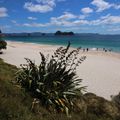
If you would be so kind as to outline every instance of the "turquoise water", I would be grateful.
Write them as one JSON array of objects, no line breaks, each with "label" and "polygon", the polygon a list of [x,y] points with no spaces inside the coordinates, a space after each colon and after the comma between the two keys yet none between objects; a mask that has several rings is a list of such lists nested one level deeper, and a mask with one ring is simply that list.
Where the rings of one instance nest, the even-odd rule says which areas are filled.
[{"label": "turquoise water", "polygon": [[93,37],[89,36],[42,36],[40,37],[6,37],[5,40],[16,41],[23,42],[27,42],[41,44],[57,45],[67,45],[68,41],[72,42],[71,43],[71,46],[74,47],[90,48],[102,48],[111,49],[116,52],[120,52],[120,36],[91,36]]}]

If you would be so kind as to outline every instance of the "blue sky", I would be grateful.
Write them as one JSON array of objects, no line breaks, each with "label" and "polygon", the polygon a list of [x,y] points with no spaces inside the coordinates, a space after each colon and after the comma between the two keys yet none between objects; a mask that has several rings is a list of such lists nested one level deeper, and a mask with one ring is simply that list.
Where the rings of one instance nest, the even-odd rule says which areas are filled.
[{"label": "blue sky", "polygon": [[3,32],[54,32],[58,30],[65,31],[71,31],[79,33],[91,33],[112,34],[120,34],[120,0],[0,0],[0,30],[1,28]]}]

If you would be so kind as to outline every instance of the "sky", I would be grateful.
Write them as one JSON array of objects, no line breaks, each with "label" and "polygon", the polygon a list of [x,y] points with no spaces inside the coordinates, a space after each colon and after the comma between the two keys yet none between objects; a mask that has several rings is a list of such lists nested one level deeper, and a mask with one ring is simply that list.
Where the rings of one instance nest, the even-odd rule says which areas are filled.
[{"label": "sky", "polygon": [[58,31],[56,30],[67,31],[72,31],[76,33],[90,33],[111,34],[120,34],[120,0],[0,0],[0,28],[4,33],[8,33],[33,32],[41,32],[52,33]]}]

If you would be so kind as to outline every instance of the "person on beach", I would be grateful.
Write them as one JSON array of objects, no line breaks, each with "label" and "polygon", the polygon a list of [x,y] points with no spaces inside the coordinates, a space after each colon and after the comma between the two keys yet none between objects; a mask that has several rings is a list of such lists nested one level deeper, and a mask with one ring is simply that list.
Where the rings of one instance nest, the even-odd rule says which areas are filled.
[{"label": "person on beach", "polygon": [[89,50],[89,48],[86,48],[87,53]]}]

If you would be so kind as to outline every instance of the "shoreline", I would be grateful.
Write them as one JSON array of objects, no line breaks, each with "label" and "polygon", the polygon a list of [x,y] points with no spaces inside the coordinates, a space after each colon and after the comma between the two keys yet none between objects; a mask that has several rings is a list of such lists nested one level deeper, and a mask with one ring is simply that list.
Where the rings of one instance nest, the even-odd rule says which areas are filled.
[{"label": "shoreline", "polygon": [[[120,54],[120,51],[115,51],[110,48],[109,49],[104,47],[99,48],[99,47],[84,47],[78,46],[80,47],[71,46],[73,47],[69,47],[75,49],[81,47],[83,51],[84,48],[86,50],[88,48],[90,52],[91,51],[97,51],[98,48],[98,52],[99,51],[103,51],[106,52],[102,49],[104,49],[108,52],[111,52],[109,51],[110,49],[112,53],[115,53]],[[23,41],[25,42],[21,41],[18,41],[6,40],[7,42],[20,43],[30,44],[33,45],[37,45],[42,46],[40,45],[45,46],[51,46],[62,47],[60,46],[66,47],[67,45],[68,44],[64,45],[51,44],[43,43],[37,43],[31,42],[27,42]],[[71,43],[71,45],[72,45],[72,44]]]},{"label": "shoreline", "polygon": [[[45,46],[52,47],[50,46],[61,47],[61,46],[65,47],[65,45],[58,45],[54,44],[56,45],[48,44],[43,44],[39,43],[27,42],[18,41],[14,41],[6,40],[6,42],[18,43],[23,44],[33,45],[40,46]],[[74,48],[73,46],[72,48]]]},{"label": "shoreline", "polygon": [[[98,48],[89,48],[89,51],[86,51],[84,53],[82,48],[80,51],[80,53],[88,54],[86,53],[94,55],[94,54],[97,55],[95,54],[101,55],[105,55],[106,56],[107,55],[113,57],[111,56],[118,58],[120,58],[120,52],[110,51],[112,52],[108,51],[106,52],[101,49],[103,48],[99,48],[99,50],[96,49]],[[28,42],[14,41],[7,40],[6,39],[7,43],[12,43],[24,45],[29,45],[39,47],[53,47],[53,45],[56,49],[55,50],[60,47],[62,46],[63,47],[67,47],[63,45],[56,45],[44,44],[36,43]],[[77,49],[74,47],[70,47],[70,49]],[[13,46],[12,46],[10,47],[15,47]]]},{"label": "shoreline", "polygon": [[[95,51],[90,51],[86,52],[80,51],[80,53],[79,57],[84,55],[85,56],[87,57],[85,61],[81,64],[79,66],[77,69],[77,74],[79,77],[79,78],[83,79],[82,83],[82,86],[88,86],[87,89],[88,92],[91,92],[103,97],[109,100],[111,95],[115,95],[119,93],[120,91],[120,72],[119,74],[120,68],[120,54],[118,53],[113,52]],[[3,50],[4,53],[1,55],[0,56],[5,62],[15,65],[19,68],[20,64],[25,64],[26,62],[24,58],[29,58],[34,61],[38,64],[40,63],[40,57],[39,52],[41,52],[45,55],[50,54],[50,55],[54,53],[54,51],[61,46],[54,45],[56,46],[50,45],[46,45],[33,43],[29,43],[8,41],[6,42],[8,43],[7,50]],[[69,48],[72,49],[74,48]]]}]

